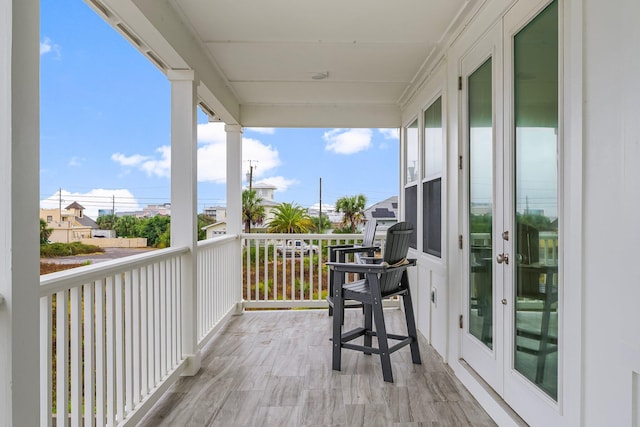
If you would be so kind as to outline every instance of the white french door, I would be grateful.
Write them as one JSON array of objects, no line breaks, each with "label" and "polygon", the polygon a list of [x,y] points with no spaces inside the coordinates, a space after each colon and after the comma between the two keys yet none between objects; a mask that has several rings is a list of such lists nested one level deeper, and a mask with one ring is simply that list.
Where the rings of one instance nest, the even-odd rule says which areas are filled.
[{"label": "white french door", "polygon": [[558,171],[561,137],[559,118],[559,0],[539,2],[520,0],[461,60],[463,136],[462,156],[466,160],[462,178],[464,238],[466,242],[464,260],[462,357],[521,416],[532,425],[556,425],[561,415],[559,371],[562,350],[558,327],[562,315],[558,230],[560,220]]}]

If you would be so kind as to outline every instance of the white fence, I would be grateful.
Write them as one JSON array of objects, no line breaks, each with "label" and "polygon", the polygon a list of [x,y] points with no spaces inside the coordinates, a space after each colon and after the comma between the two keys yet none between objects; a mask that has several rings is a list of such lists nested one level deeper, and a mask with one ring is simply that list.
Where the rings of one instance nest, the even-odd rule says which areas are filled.
[{"label": "white fence", "polygon": [[168,387],[178,379],[186,365],[182,345],[184,331],[183,314],[196,312],[198,345],[203,346],[223,319],[240,304],[240,253],[238,237],[224,237],[200,243],[198,247],[197,297],[195,307],[184,307],[182,299],[185,258],[191,256],[187,248],[171,248],[42,276],[40,290],[41,348],[40,363],[41,391],[41,426],[98,426],[135,425]]},{"label": "white fence", "polygon": [[[182,298],[184,269],[191,256],[187,248],[171,248],[41,276],[40,292],[41,348],[40,362],[41,392],[41,426],[98,426],[135,425],[184,370],[187,364],[182,349],[183,336],[188,336],[182,317],[195,311],[197,344],[202,347],[228,316],[242,307],[253,308],[325,307],[328,287],[328,246],[361,242],[362,235],[305,235],[244,234],[242,246],[238,236],[224,236],[197,243],[196,301],[193,307],[185,307]],[[300,243],[287,245],[289,239]],[[377,243],[384,244],[382,235]]]},{"label": "white fence", "polygon": [[41,342],[41,426],[51,426],[54,413],[57,426],[99,426],[123,424],[170,374],[179,370],[182,364],[181,344],[181,257],[188,252],[186,248],[176,248],[141,255],[47,275],[42,277],[40,294]]},{"label": "white fence", "polygon": [[[363,234],[271,234],[253,233],[243,235],[243,305],[248,308],[327,307],[326,297],[328,292],[329,274],[325,264],[329,259],[328,246],[357,243],[362,242]],[[385,233],[376,234],[376,245],[384,245]]]},{"label": "white fence", "polygon": [[223,236],[198,242],[198,273],[197,280],[198,284],[197,299],[198,308],[197,337],[199,344],[204,344],[226,317],[234,311],[238,310],[241,299],[241,290],[239,285],[242,281],[241,274],[241,265],[238,236]]}]

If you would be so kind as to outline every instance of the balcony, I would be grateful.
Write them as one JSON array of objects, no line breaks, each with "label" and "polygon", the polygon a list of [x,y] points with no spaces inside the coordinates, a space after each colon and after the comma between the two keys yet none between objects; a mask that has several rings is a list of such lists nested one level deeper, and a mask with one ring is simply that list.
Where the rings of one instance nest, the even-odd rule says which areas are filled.
[{"label": "balcony", "polygon": [[[227,236],[200,242],[197,248],[196,298],[190,298],[186,272],[191,255],[187,248],[171,248],[43,276],[40,291],[40,330],[41,426],[50,425],[136,425],[147,415],[142,425],[304,425],[319,424],[356,425],[371,420],[389,422],[445,421],[454,425],[493,425],[489,419],[426,342],[422,341],[423,366],[412,366],[406,350],[393,358],[396,381],[392,386],[382,382],[378,358],[346,351],[343,372],[331,371],[329,338],[331,322],[325,310],[248,311],[241,317],[242,308],[326,308],[327,274],[325,264],[328,245],[359,241],[362,235],[286,235],[250,234],[238,236]],[[318,246],[317,254],[297,257],[278,256],[277,248],[282,240],[293,237]],[[347,322],[357,322],[358,312],[349,310]],[[195,336],[196,352],[187,346],[190,338]],[[396,315],[390,311],[391,324],[400,324]],[[193,370],[193,363],[202,368]]]}]

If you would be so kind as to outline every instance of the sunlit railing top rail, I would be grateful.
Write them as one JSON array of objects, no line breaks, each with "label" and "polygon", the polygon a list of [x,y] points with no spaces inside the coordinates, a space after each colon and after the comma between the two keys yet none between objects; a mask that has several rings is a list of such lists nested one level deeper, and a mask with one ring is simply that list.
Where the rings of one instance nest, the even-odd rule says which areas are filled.
[{"label": "sunlit railing top rail", "polygon": [[[361,243],[363,234],[287,234],[253,233],[241,235],[243,240],[242,256],[243,268],[243,294],[244,306],[248,308],[257,308],[326,307],[329,279],[328,269],[325,264],[329,259],[329,246]],[[386,235],[379,232],[376,236],[376,244],[383,246]]]}]

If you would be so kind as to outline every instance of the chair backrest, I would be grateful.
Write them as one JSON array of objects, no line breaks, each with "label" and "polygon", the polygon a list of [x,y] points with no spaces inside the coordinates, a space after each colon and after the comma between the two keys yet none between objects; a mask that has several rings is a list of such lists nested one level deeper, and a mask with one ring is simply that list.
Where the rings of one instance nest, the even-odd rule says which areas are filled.
[{"label": "chair backrest", "polygon": [[377,225],[377,221],[374,219],[367,221],[364,231],[364,234],[362,244],[363,247],[368,247],[373,246]]},{"label": "chair backrest", "polygon": [[[411,236],[413,232],[413,226],[407,222],[400,222],[387,229],[385,248],[382,261],[392,265],[402,261],[407,257]],[[400,286],[402,277],[404,270],[392,270],[380,276],[380,287],[382,293],[389,292],[395,290]]]},{"label": "chair backrest", "polygon": [[410,242],[410,238],[413,231],[413,227],[411,223],[407,222],[400,222],[388,228],[386,237],[385,248],[383,256],[383,261],[389,264],[394,264],[403,259],[406,258],[408,251]]}]

